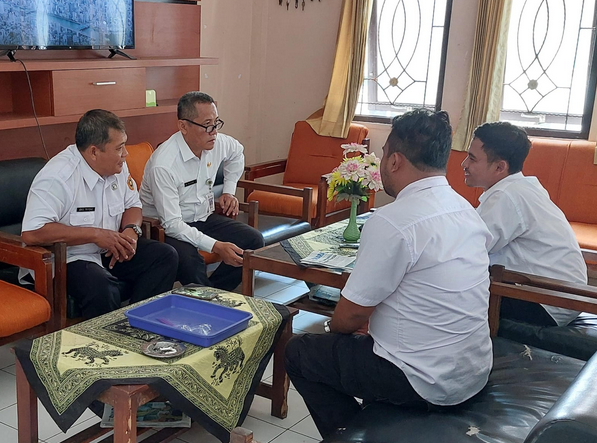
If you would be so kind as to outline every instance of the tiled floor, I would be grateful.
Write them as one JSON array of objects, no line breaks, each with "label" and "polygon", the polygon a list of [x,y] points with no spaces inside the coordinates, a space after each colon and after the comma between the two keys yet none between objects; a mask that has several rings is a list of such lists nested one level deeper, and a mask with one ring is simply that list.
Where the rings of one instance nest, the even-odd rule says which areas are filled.
[{"label": "tiled floor", "polygon": [[[289,408],[288,417],[283,420],[271,416],[269,412],[270,401],[260,397],[255,397],[247,418],[242,426],[253,431],[255,440],[261,443],[310,443],[319,442],[321,438],[300,395],[292,386],[289,395]],[[0,347],[0,443],[17,443],[16,382],[14,363],[14,357],[10,351],[10,345]],[[304,282],[265,273],[256,273],[255,296],[264,298],[270,301],[284,304],[292,302],[309,290]],[[58,443],[100,420],[88,409],[66,434],[62,433],[40,403],[39,408],[39,441],[45,443]],[[323,333],[323,316],[301,311],[294,319],[294,333],[310,332]],[[172,441],[176,443],[219,443],[216,439],[194,423],[192,429]],[[264,375],[264,380],[272,376],[271,361]]]}]

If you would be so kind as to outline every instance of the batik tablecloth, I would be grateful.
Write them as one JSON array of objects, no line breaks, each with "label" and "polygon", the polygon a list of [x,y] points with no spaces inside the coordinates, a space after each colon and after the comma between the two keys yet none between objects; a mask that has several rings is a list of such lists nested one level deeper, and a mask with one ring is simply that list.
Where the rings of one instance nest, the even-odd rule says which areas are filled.
[{"label": "batik tablecloth", "polygon": [[285,307],[262,300],[218,290],[219,294],[212,302],[250,312],[254,315],[246,330],[207,348],[186,343],[186,352],[177,358],[155,359],[141,353],[142,345],[161,336],[147,331],[131,327],[124,314],[126,309],[145,303],[149,300],[133,305],[39,338],[21,343],[16,348],[16,354],[34,391],[61,429],[65,432],[95,399],[110,386],[118,384],[150,384],[176,407],[201,424],[222,441],[228,441],[230,431],[244,420],[252,401],[254,393],[273,351],[274,345],[288,318],[288,311]]}]

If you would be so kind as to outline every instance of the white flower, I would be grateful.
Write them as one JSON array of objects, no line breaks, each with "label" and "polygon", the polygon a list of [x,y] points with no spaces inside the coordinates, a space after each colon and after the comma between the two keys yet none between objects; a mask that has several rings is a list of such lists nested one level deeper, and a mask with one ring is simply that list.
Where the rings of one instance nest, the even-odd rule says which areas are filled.
[{"label": "white flower", "polygon": [[366,145],[364,145],[356,143],[352,143],[348,144],[343,144],[340,146],[344,149],[343,154],[345,156],[349,153],[358,152],[362,154],[367,154],[368,150]]}]

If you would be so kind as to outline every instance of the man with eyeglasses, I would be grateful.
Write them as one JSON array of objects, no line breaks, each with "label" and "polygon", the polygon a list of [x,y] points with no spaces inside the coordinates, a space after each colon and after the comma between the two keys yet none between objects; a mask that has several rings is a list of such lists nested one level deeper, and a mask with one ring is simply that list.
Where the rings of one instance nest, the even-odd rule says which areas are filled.
[{"label": "man with eyeglasses", "polygon": [[[257,249],[265,245],[261,233],[253,228],[229,217],[238,214],[239,203],[235,196],[236,185],[244,170],[243,146],[232,137],[218,133],[225,123],[219,119],[217,108],[212,97],[199,91],[191,91],[180,98],[177,111],[179,131],[173,135],[154,152],[146,165],[140,192],[144,215],[158,218],[165,231],[165,241],[176,249],[179,255],[177,279],[183,285],[195,283],[227,290],[234,290],[242,280],[243,249]],[[223,193],[218,199],[223,215],[216,214],[213,187],[218,169],[223,162],[224,176]],[[216,253],[224,260],[208,279],[205,260],[198,250]]]}]

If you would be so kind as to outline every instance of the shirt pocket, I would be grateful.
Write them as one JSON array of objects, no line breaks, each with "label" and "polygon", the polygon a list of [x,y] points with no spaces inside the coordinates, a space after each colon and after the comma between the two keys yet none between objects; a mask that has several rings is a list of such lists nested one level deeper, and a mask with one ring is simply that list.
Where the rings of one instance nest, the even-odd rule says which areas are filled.
[{"label": "shirt pocket", "polygon": [[71,226],[76,226],[93,225],[95,222],[95,212],[83,212],[79,213],[71,213],[69,220]]},{"label": "shirt pocket", "polygon": [[124,208],[124,202],[120,202],[109,206],[108,210],[111,217],[115,217],[123,213],[125,209]]}]

